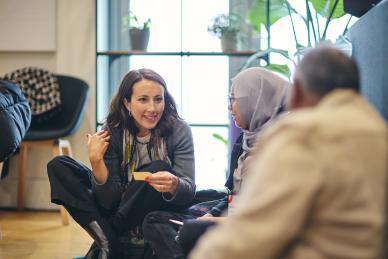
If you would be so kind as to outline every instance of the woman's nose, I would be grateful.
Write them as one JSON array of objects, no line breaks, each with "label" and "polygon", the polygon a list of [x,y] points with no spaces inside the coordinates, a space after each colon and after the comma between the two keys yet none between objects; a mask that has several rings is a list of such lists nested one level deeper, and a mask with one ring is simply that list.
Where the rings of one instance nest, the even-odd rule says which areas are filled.
[{"label": "woman's nose", "polygon": [[156,110],[155,109],[156,106],[155,102],[151,101],[148,103],[147,109],[150,111]]}]

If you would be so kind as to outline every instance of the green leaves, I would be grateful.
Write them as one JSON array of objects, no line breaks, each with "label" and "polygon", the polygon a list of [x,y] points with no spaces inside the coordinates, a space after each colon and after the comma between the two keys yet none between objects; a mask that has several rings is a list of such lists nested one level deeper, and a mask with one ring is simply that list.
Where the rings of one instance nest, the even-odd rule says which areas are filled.
[{"label": "green leaves", "polygon": [[[315,10],[322,16],[326,18],[330,18],[333,19],[341,17],[345,15],[343,4],[343,0],[309,0],[312,4],[313,5]],[[332,12],[334,5],[336,5],[335,9],[333,13],[332,17],[330,17],[330,13]]]},{"label": "green leaves", "polygon": [[[326,27],[332,19],[336,19],[345,15],[343,4],[343,0],[305,0],[312,4],[316,12],[327,19]],[[256,32],[260,33],[260,29],[261,25],[266,25],[267,21],[267,4],[268,0],[254,0],[253,4],[248,11],[247,16],[248,21]],[[308,18],[306,14],[306,17],[305,17],[297,12],[290,4],[292,4],[292,1],[282,0],[270,0],[270,26],[276,22],[280,19],[284,17],[294,13],[307,22]],[[313,20],[310,25],[314,26]],[[288,6],[290,10],[287,9]],[[326,35],[324,34],[322,38]]]},{"label": "green leaves", "polygon": [[123,16],[122,18],[122,22],[123,30],[129,30],[133,28],[137,28],[141,30],[142,30],[146,29],[150,27],[151,21],[150,19],[145,20],[144,22],[140,22],[137,16],[131,11],[129,11],[128,15]]},{"label": "green leaves", "polygon": [[[288,51],[280,49],[270,48],[267,49],[262,51],[259,51],[254,54],[248,58],[248,59],[241,68],[240,71],[241,71],[248,68],[255,60],[262,58],[264,58],[271,53],[274,53],[279,54],[288,60],[294,62],[289,56]],[[275,71],[276,71],[288,77],[290,76],[290,70],[288,66],[287,65],[270,63],[262,67]]]},{"label": "green leaves", "polygon": [[275,71],[281,74],[287,76],[285,77],[289,78],[291,74],[290,71],[289,67],[286,65],[276,64],[272,63],[264,67],[270,70]]},{"label": "green leaves", "polygon": [[[307,8],[306,13],[305,15],[300,14],[291,6],[294,1],[280,0],[270,0],[270,8],[269,12],[270,18],[270,25],[272,25],[280,19],[286,16],[290,18],[296,45],[296,56],[298,60],[307,48],[299,44],[300,38],[297,34],[294,26],[293,19],[300,18],[305,22],[308,40],[308,47],[312,47],[311,40],[312,36],[315,43],[325,40],[329,25],[332,20],[346,15],[343,9],[343,0],[305,0],[306,5],[308,7],[314,6],[311,8]],[[253,0],[252,5],[248,11],[247,17],[249,22],[256,32],[260,33],[260,27],[267,24],[267,4],[269,0]],[[252,55],[243,66],[242,69],[246,69],[248,67],[256,60],[261,58],[264,59],[271,53],[277,53],[292,61],[287,52],[283,50],[270,48],[270,49],[259,51]],[[271,70],[279,72],[287,76],[290,76],[290,70],[287,65],[273,64],[267,64],[265,67]],[[321,33],[317,14],[318,14],[326,19],[325,26]],[[314,21],[313,17],[317,17]]]},{"label": "green leaves", "polygon": [[213,133],[212,136],[216,139],[224,143],[228,149],[228,140],[223,137],[219,134],[217,133]]},{"label": "green leaves", "polygon": [[[260,33],[260,28],[263,23],[264,26],[267,22],[267,0],[256,0],[251,7],[248,12],[247,17],[249,22],[253,28],[256,32]],[[288,11],[286,5],[284,4],[285,0],[271,0],[270,5],[270,25],[274,24],[278,20],[288,15]]]}]

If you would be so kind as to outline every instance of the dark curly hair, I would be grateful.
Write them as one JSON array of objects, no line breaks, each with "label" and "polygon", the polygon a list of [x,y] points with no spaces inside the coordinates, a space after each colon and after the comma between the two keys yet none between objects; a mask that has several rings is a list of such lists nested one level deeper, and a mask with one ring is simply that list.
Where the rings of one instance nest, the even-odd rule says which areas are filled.
[{"label": "dark curly hair", "polygon": [[130,117],[124,103],[124,99],[130,101],[133,91],[134,84],[144,79],[156,82],[164,88],[164,97],[165,107],[161,119],[152,131],[157,133],[161,138],[171,133],[175,121],[180,118],[178,114],[175,102],[173,98],[168,91],[164,79],[156,72],[150,69],[144,68],[141,69],[129,71],[123,78],[119,87],[118,91],[111,101],[108,115],[105,124],[110,128],[115,128],[119,127],[124,129],[128,129],[132,134],[136,134],[140,131],[135,124],[133,117]]}]

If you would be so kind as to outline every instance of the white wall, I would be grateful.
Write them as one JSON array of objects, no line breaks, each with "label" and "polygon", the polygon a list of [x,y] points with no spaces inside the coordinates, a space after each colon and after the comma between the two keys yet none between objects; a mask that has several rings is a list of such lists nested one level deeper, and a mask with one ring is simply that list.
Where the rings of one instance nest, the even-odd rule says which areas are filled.
[{"label": "white wall", "polygon": [[[95,42],[95,0],[52,0],[56,5],[56,46],[55,51],[11,51],[13,52],[0,51],[0,76],[12,70],[26,66],[35,66],[44,68],[55,72],[59,74],[64,74],[78,77],[86,81],[89,85],[90,89],[86,113],[80,129],[77,133],[69,138],[72,146],[74,158],[84,163],[88,164],[86,145],[86,134],[95,130],[95,53],[96,49]],[[27,164],[26,191],[25,204],[27,208],[40,209],[48,209],[57,207],[50,203],[50,192],[46,169],[46,164],[52,157],[51,149],[46,147],[37,147],[28,149]],[[16,207],[16,198],[18,167],[18,154],[11,159],[11,165],[9,175],[6,179],[0,181],[0,207]],[[3,37],[12,37],[12,35],[3,35]],[[25,44],[29,44],[27,38]],[[23,9],[23,4],[19,6]]]}]

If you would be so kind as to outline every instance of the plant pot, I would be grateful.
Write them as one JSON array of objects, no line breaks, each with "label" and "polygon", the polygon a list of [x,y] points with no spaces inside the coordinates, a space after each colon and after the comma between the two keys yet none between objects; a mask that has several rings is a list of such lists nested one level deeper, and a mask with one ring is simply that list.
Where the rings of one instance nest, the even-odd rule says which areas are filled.
[{"label": "plant pot", "polygon": [[149,28],[143,29],[133,28],[129,30],[129,32],[131,45],[131,49],[134,50],[140,50],[144,51],[147,50],[148,42],[149,42],[150,32]]},{"label": "plant pot", "polygon": [[235,33],[227,32],[223,34],[221,38],[221,47],[223,52],[225,52],[236,51],[237,47],[237,37]]}]

